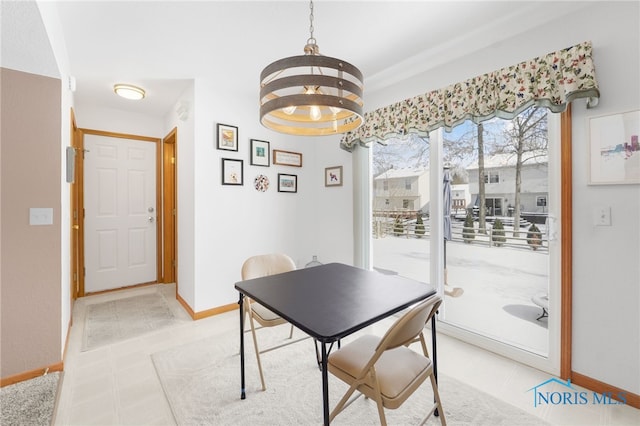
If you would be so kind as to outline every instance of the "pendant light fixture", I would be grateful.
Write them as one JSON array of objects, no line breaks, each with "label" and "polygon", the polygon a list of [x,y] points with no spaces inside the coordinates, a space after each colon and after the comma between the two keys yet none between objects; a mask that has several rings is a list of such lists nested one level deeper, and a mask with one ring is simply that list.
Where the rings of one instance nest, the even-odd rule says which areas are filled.
[{"label": "pendant light fixture", "polygon": [[312,136],[328,135],[347,132],[359,128],[363,122],[363,75],[354,65],[342,60],[321,55],[313,34],[314,30],[313,23],[314,16],[313,1],[310,0],[310,36],[304,48],[304,55],[289,57],[275,61],[266,67],[260,75],[260,122],[266,127],[285,134]]}]

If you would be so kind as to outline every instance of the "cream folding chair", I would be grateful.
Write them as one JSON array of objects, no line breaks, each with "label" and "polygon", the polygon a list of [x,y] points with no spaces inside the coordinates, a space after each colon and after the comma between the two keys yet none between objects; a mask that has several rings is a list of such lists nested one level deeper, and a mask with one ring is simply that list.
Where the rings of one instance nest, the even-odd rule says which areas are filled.
[{"label": "cream folding chair", "polygon": [[[437,408],[442,426],[446,424],[431,360],[428,356],[423,331],[425,325],[434,315],[442,301],[439,296],[434,295],[412,308],[394,323],[382,338],[370,335],[365,335],[346,345],[329,355],[328,360],[328,371],[350,386],[330,415],[330,421],[361,395],[376,401],[381,425],[386,425],[384,408],[395,409],[401,406],[428,377],[430,378],[435,401],[426,417],[421,421],[423,425]],[[407,347],[417,339],[422,343],[423,355]],[[356,390],[360,393],[351,398]]]},{"label": "cream folding chair", "polygon": [[[262,390],[266,390],[265,382],[260,358],[260,354],[306,339],[308,336],[295,340],[261,350],[259,350],[256,334],[256,329],[254,320],[262,327],[271,327],[287,323],[285,320],[263,306],[247,297],[243,305],[245,318],[248,314],[250,324],[261,382],[262,386]],[[241,272],[242,280],[246,280],[271,275],[292,271],[296,269],[295,264],[291,258],[284,254],[267,254],[254,256],[249,258],[243,263]],[[289,339],[293,338],[293,325],[291,325]]]}]

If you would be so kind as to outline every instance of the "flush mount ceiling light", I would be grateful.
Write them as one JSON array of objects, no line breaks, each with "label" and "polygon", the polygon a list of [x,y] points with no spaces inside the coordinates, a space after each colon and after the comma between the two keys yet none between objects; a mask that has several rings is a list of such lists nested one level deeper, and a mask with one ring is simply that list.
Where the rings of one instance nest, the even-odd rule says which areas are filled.
[{"label": "flush mount ceiling light", "polygon": [[354,65],[342,60],[326,56],[320,55],[319,48],[313,35],[313,1],[310,1],[310,36],[304,48],[304,55],[290,57],[275,61],[266,67],[260,75],[260,122],[266,127],[285,134],[312,136],[328,135],[350,131],[359,128],[363,122],[363,75]]},{"label": "flush mount ceiling light", "polygon": [[132,85],[126,84],[115,84],[114,87],[114,92],[120,96],[127,99],[134,100],[142,100],[145,96],[145,91],[141,88]]}]

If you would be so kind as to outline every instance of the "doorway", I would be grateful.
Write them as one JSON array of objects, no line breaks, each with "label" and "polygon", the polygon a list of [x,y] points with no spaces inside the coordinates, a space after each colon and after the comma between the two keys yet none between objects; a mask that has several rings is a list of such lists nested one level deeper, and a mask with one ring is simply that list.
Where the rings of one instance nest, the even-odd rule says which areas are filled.
[{"label": "doorway", "polygon": [[177,293],[177,252],[176,248],[177,234],[177,188],[176,184],[177,172],[177,130],[175,127],[163,140],[163,192],[162,190],[163,201],[163,283],[175,283]]},{"label": "doorway", "polygon": [[[464,295],[458,299],[446,298],[440,317],[442,331],[535,367],[555,374],[566,375],[570,361],[570,326],[571,298],[566,296],[570,291],[570,281],[566,275],[571,268],[570,257],[565,254],[570,251],[570,204],[566,202],[570,189],[565,178],[572,159],[565,154],[565,147],[570,145],[570,136],[565,133],[570,112],[550,118],[548,133],[553,140],[549,143],[552,166],[546,179],[550,187],[547,197],[550,201],[545,210],[548,219],[537,228],[544,228],[542,235],[546,240],[545,251],[528,246],[527,231],[518,237],[509,232],[511,246],[478,231],[478,224],[474,225],[475,239],[470,244],[460,232],[454,234],[454,241],[447,244],[447,264],[449,284],[464,287]],[[518,256],[534,257],[542,265],[529,274],[537,279],[536,284],[522,290],[518,300],[500,304],[493,312],[497,315],[511,318],[510,325],[517,325],[539,332],[542,348],[523,347],[522,341],[509,341],[502,336],[497,339],[482,335],[476,330],[469,330],[456,321],[452,304],[470,300],[478,280],[468,279],[458,282],[452,269],[457,265],[466,273],[477,263],[475,258],[467,253],[473,248],[492,255],[509,251]],[[442,247],[438,248],[424,240],[431,234],[441,238],[437,231],[442,212],[424,218],[426,233],[416,233],[418,225],[414,219],[400,219],[402,232],[393,233],[397,227],[393,218],[387,219],[387,231],[375,232],[368,248],[373,267],[385,273],[398,273],[420,280],[430,278],[432,282],[442,283]],[[393,158],[420,160],[422,157],[406,155],[411,145],[417,144],[413,152],[425,152],[420,143],[410,138],[402,142],[401,152],[405,155],[394,156],[390,142],[383,146],[374,146],[373,150],[379,148],[386,157],[377,159],[372,155],[373,176],[383,176],[374,169],[378,164],[385,165]],[[442,161],[442,136],[436,137],[433,131],[431,147],[433,164],[430,183],[443,181],[438,161]],[[506,198],[514,199],[510,196],[487,197],[493,214],[499,213],[502,223],[514,222],[505,208]],[[469,322],[474,326],[482,320],[491,320],[490,307],[481,303],[473,303],[465,310],[459,310],[464,314],[473,313],[478,315],[475,322]],[[547,293],[553,313],[549,318],[539,318],[541,309],[533,303],[533,297],[540,293]],[[371,203],[375,206],[376,197],[389,197],[384,191],[393,186],[377,185],[374,177]],[[477,190],[469,190],[464,204],[471,217]],[[459,229],[466,215],[451,212],[452,219],[459,221]],[[431,193],[442,193],[442,189],[429,184]],[[529,206],[531,199],[521,198],[519,205]],[[514,281],[522,285],[524,275],[519,273]],[[455,247],[465,252],[456,259]],[[488,291],[482,294],[495,295],[504,293]],[[501,268],[510,270],[511,266],[500,264]],[[532,337],[531,333],[520,333],[524,337]],[[530,262],[521,262],[525,267],[531,267]],[[539,280],[542,288],[536,287]],[[465,170],[459,170],[462,177]]]},{"label": "doorway", "polygon": [[502,199],[500,198],[486,198],[485,202],[487,214],[490,216],[501,216],[503,215],[502,204]]},{"label": "doorway", "polygon": [[[162,219],[161,198],[161,139],[86,129],[78,129],[74,131],[77,156],[75,188],[72,192],[72,228],[78,234],[71,257],[79,276],[74,283],[76,298],[92,293],[145,284],[162,282],[162,229],[160,225]],[[86,158],[91,154],[102,159],[98,167]]]}]

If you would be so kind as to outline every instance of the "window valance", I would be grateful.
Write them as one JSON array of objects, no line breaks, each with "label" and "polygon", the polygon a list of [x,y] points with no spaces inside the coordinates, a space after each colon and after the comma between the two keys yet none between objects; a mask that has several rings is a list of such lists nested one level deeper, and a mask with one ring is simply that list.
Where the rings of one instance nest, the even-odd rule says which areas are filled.
[{"label": "window valance", "polygon": [[468,119],[477,123],[496,117],[511,119],[530,106],[535,105],[548,108],[554,112],[562,112],[573,99],[589,98],[588,106],[596,106],[599,93],[592,56],[592,42],[583,43],[536,58],[411,98],[365,113],[365,123],[359,128],[344,135],[341,141],[341,148],[351,152],[358,143],[367,147],[371,142],[413,133],[425,136],[432,130],[441,127],[450,130]]}]

